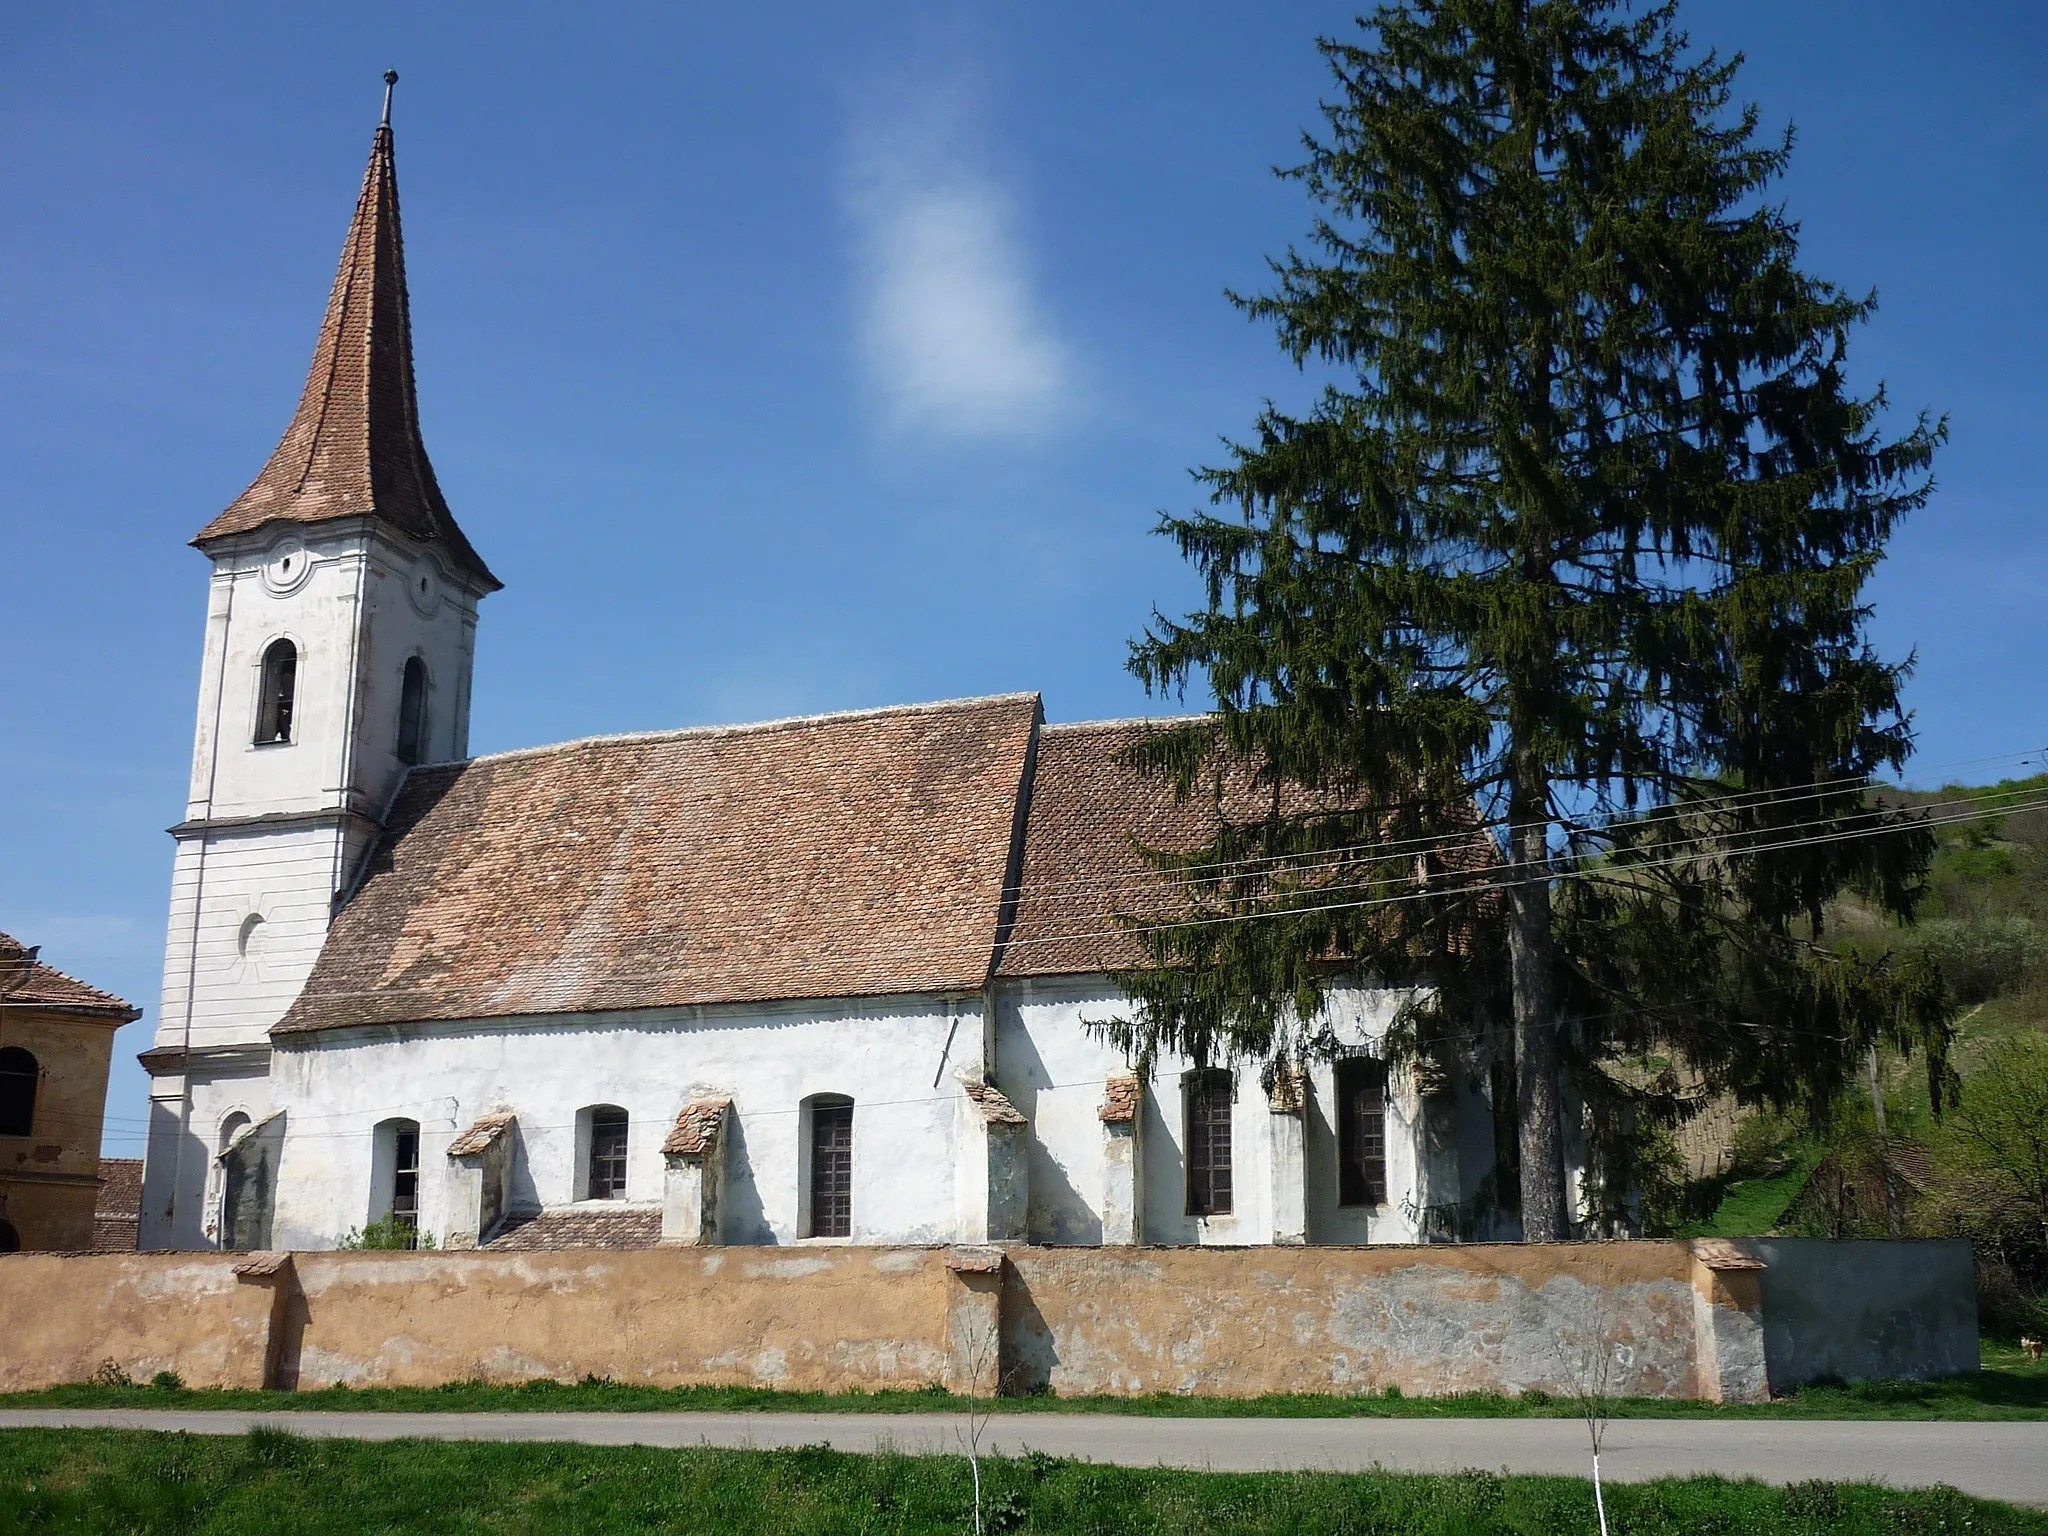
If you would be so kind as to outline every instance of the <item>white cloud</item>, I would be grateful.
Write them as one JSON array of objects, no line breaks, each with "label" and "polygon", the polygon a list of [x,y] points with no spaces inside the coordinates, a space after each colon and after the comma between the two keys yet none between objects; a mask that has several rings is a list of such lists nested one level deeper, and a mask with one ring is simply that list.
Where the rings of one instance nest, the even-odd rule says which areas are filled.
[{"label": "white cloud", "polygon": [[1045,320],[1018,235],[1016,207],[994,176],[974,162],[954,101],[926,99],[910,109],[871,114],[856,133],[845,189],[859,240],[860,340],[863,365],[892,428],[965,436],[1020,435],[1039,431],[1059,418],[1072,395],[1072,357]]}]

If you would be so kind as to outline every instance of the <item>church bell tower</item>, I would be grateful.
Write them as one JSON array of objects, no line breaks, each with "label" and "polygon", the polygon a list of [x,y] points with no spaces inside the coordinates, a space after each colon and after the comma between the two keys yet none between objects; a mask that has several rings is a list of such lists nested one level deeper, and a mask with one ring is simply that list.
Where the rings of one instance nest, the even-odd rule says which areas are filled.
[{"label": "church bell tower", "polygon": [[212,563],[189,800],[179,825],[156,1043],[142,1058],[153,1079],[140,1242],[145,1249],[250,1246],[251,1230],[223,1232],[218,1155],[269,1118],[269,1029],[292,1003],[318,956],[334,906],[382,829],[382,816],[409,765],[466,757],[475,626],[479,600],[501,586],[455,522],[429,464],[418,419],[390,108],[394,71],[302,395],[281,441],[252,484],[191,541]]}]

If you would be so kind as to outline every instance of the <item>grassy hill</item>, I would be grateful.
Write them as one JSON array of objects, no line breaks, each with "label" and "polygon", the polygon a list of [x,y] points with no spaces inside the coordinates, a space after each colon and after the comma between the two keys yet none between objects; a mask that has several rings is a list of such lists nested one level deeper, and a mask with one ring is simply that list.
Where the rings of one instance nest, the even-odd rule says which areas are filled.
[{"label": "grassy hill", "polygon": [[1897,929],[1852,900],[1831,914],[1836,940],[1866,949],[1922,948],[1935,955],[1958,1006],[1953,1064],[1961,1077],[1960,1102],[1937,1119],[1930,1108],[1924,1063],[1884,1054],[1878,1062],[1882,1115],[1867,1088],[1847,1093],[1823,1115],[1803,1122],[1762,1114],[1745,1117],[1731,1141],[1729,1166],[1714,1177],[1694,1181],[1661,1213],[1663,1229],[1686,1235],[1749,1235],[1776,1231],[1840,1236],[1965,1235],[1977,1244],[1986,1324],[2002,1334],[2048,1327],[2048,932],[2048,774],[1986,786],[1887,792],[1885,799],[1953,822],[1938,829],[1938,849],[1917,923]]}]

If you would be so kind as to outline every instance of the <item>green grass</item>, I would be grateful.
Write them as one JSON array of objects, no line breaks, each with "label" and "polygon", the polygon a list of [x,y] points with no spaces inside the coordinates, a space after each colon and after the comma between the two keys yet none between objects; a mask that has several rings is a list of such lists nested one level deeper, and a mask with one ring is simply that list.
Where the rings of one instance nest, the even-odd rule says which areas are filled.
[{"label": "green grass", "polygon": [[[919,1390],[828,1394],[736,1387],[662,1388],[591,1379],[578,1383],[538,1381],[519,1386],[456,1383],[434,1388],[331,1388],[294,1392],[74,1385],[0,1396],[0,1407],[158,1408],[243,1410],[732,1412],[737,1411],[900,1413],[956,1410],[965,1400],[934,1387]],[[1810,1386],[1768,1404],[1725,1406],[1691,1401],[1647,1398],[1614,1400],[1613,1416],[1633,1418],[1942,1419],[2048,1419],[2048,1367],[2031,1362],[2010,1344],[1986,1341],[1983,1370],[1976,1375],[1925,1382],[1875,1382]],[[1138,1397],[1060,1397],[1049,1395],[996,1399],[1000,1413],[1085,1412],[1148,1416],[1219,1417],[1577,1417],[1578,1408],[1566,1400],[1484,1393],[1408,1397],[1374,1393],[1349,1396],[1301,1394],[1245,1398],[1169,1395]]]},{"label": "green grass", "polygon": [[1812,1149],[1802,1147],[1794,1151],[1783,1169],[1777,1173],[1730,1181],[1724,1186],[1720,1200],[1707,1220],[1680,1228],[1674,1235],[1685,1237],[1733,1237],[1765,1234],[1772,1230],[1804,1188],[1819,1158]]},{"label": "green grass", "polygon": [[[856,1456],[818,1448],[770,1452],[468,1442],[307,1440],[275,1430],[220,1438],[119,1431],[0,1431],[0,1530],[248,1533],[315,1532],[672,1531],[822,1536],[826,1533],[954,1534],[972,1529],[971,1477],[963,1457]],[[1102,1466],[1037,1456],[983,1462],[990,1536],[1016,1532],[1113,1533],[1117,1536],[1396,1533],[1409,1536],[1539,1536],[1595,1529],[1590,1484],[1570,1478],[1307,1473],[1226,1474]],[[1969,1498],[1946,1488],[1919,1492],[1815,1482],[1786,1489],[1703,1477],[1607,1487],[1612,1528],[1638,1536],[1741,1532],[1743,1536],[1962,1536],[2048,1536],[2048,1514]]]}]

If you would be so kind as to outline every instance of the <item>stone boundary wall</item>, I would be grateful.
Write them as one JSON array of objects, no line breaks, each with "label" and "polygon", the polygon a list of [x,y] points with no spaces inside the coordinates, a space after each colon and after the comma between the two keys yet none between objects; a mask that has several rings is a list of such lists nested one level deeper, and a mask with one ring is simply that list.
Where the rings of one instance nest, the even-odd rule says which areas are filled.
[{"label": "stone boundary wall", "polygon": [[691,1247],[632,1251],[0,1255],[0,1391],[82,1381],[109,1358],[138,1380],[173,1369],[191,1386],[280,1388],[604,1377],[644,1385],[727,1384],[810,1390],[913,1388],[937,1381],[955,1391],[1224,1395],[1546,1389],[1749,1402],[1822,1374],[1922,1376],[1975,1368],[1976,1322],[1967,1244],[1761,1240],[1534,1245],[1206,1248],[1051,1248]]}]

